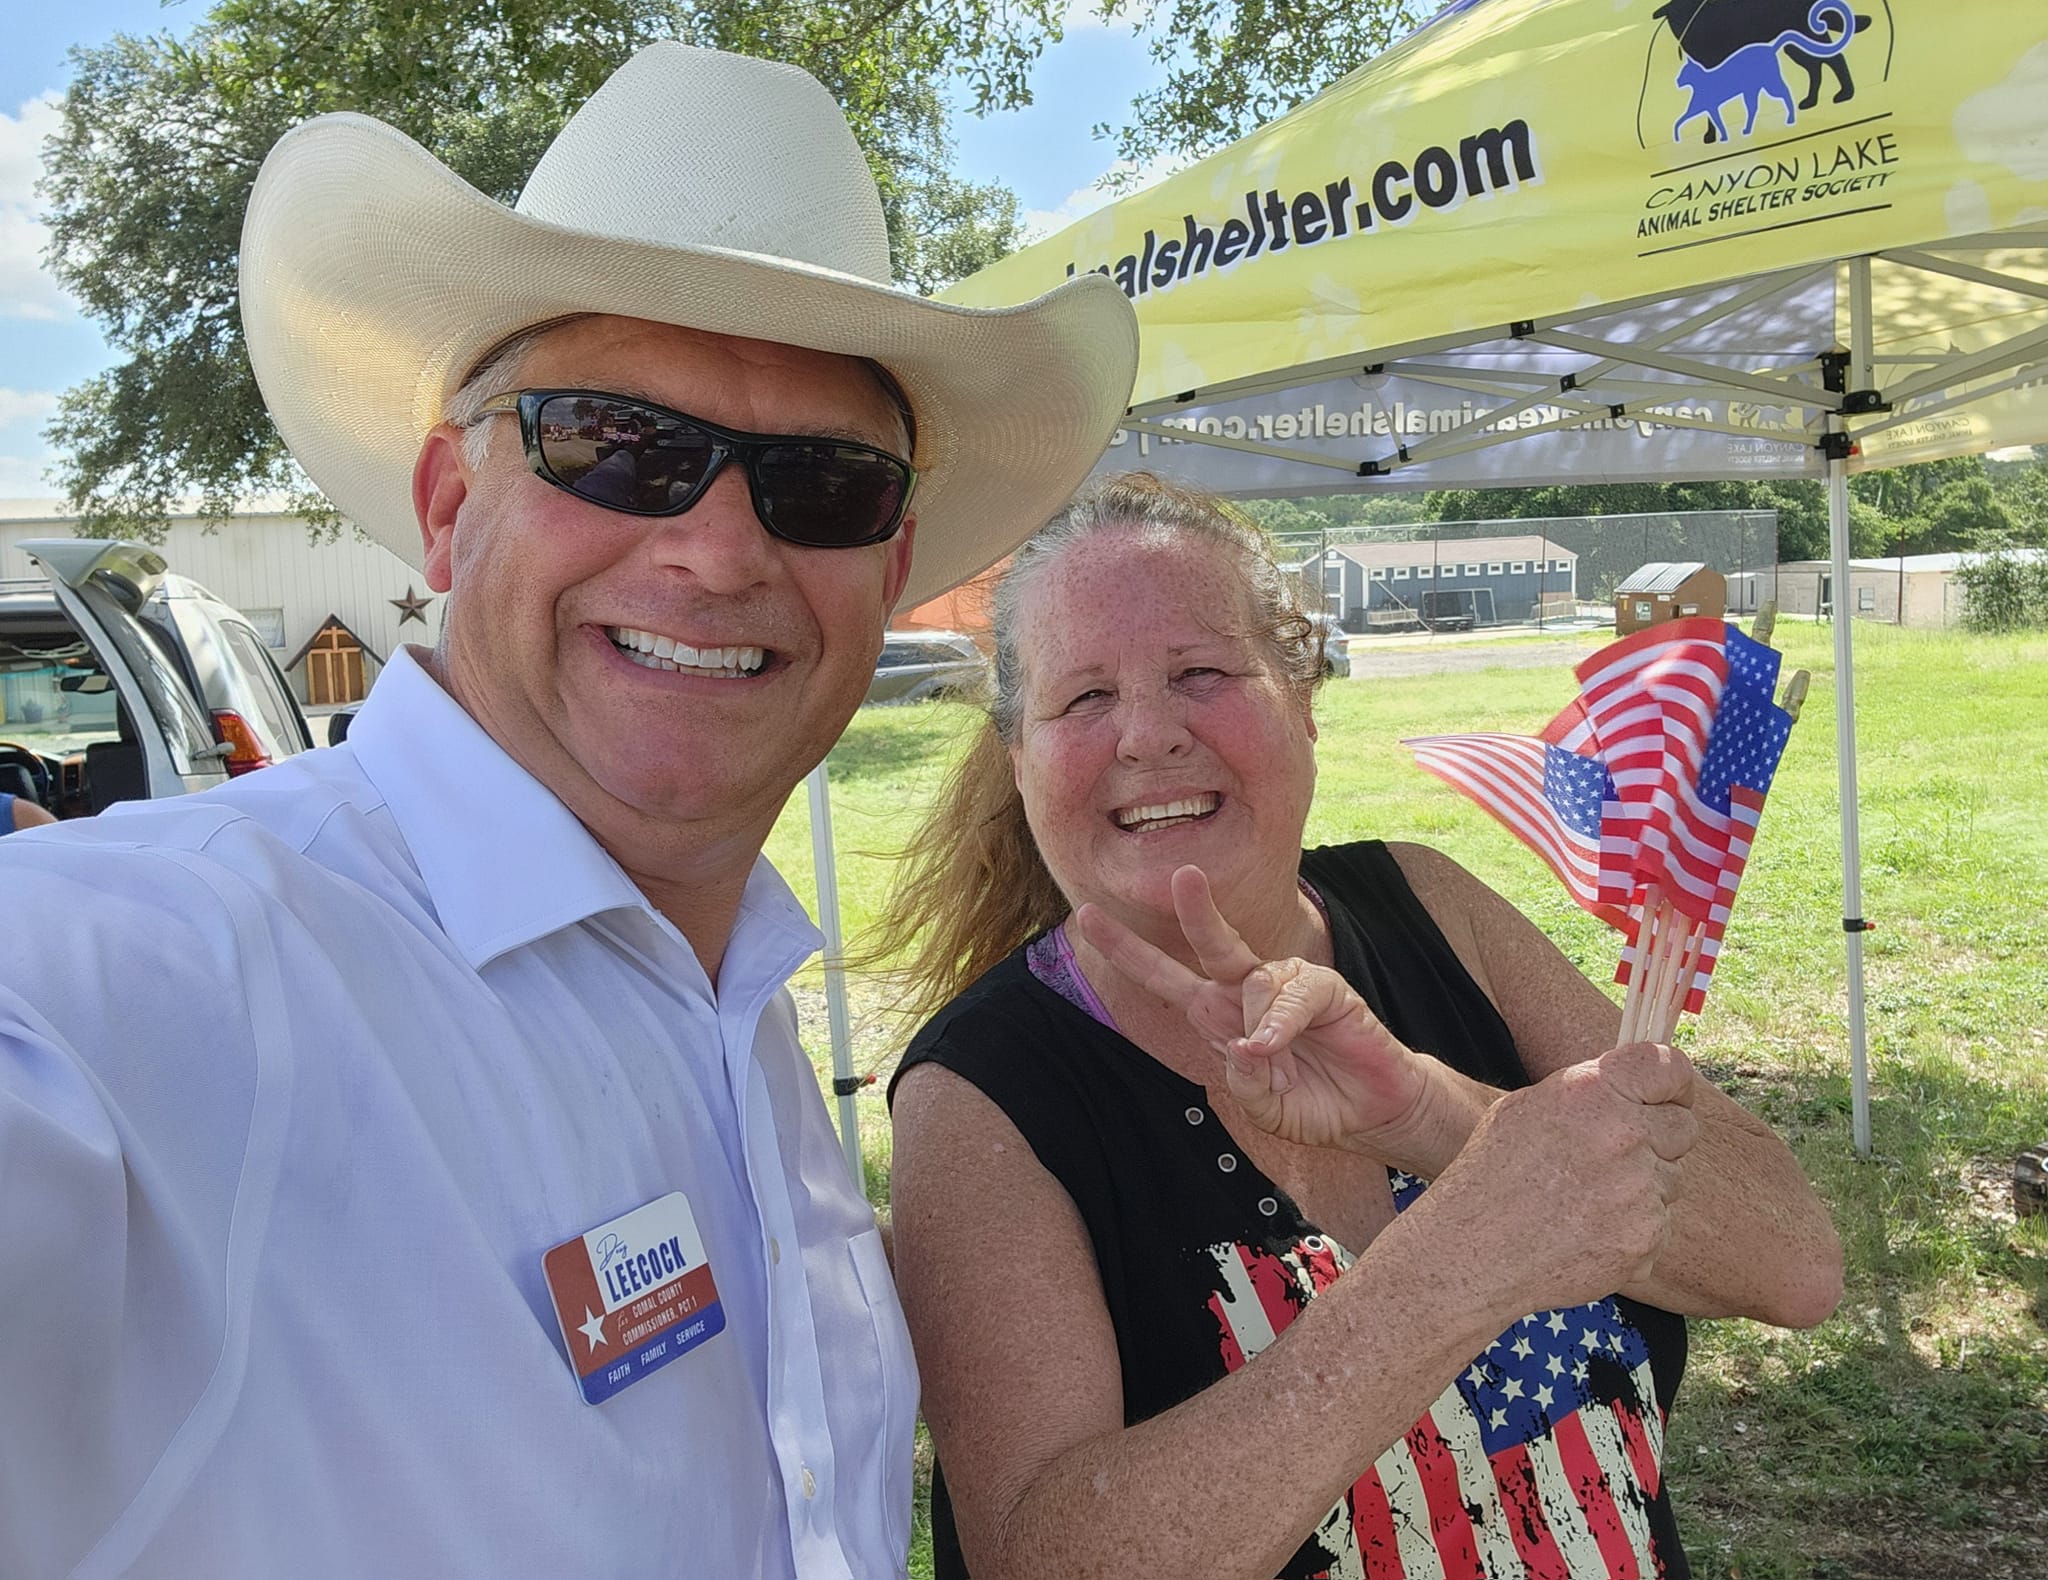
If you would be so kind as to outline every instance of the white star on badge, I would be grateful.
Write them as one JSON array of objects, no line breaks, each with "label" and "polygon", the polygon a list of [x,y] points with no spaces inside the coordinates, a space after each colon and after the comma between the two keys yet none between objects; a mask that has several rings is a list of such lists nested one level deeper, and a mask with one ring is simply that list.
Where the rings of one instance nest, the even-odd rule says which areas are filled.
[{"label": "white star on badge", "polygon": [[603,1334],[604,1316],[599,1314],[593,1314],[586,1305],[586,1322],[577,1326],[578,1330],[585,1335],[593,1353],[597,1347],[607,1342]]},{"label": "white star on badge", "polygon": [[1475,1389],[1484,1384],[1485,1378],[1479,1366],[1475,1363],[1467,1373],[1467,1382]]},{"label": "white star on badge", "polygon": [[1535,1403],[1541,1408],[1547,1409],[1551,1405],[1553,1398],[1553,1390],[1546,1384],[1539,1387],[1534,1396]]},{"label": "white star on badge", "polygon": [[1504,1410],[1496,1409],[1491,1414],[1491,1427],[1497,1430],[1502,1428],[1506,1425],[1507,1415]]},{"label": "white star on badge", "polygon": [[1514,1354],[1519,1358],[1528,1358],[1532,1352],[1532,1347],[1525,1337],[1518,1336],[1512,1347]]},{"label": "white star on badge", "polygon": [[1565,1331],[1566,1321],[1564,1314],[1560,1311],[1552,1311],[1547,1320],[1549,1331],[1554,1334],[1561,1334]]},{"label": "white star on badge", "polygon": [[1575,1364],[1571,1369],[1575,1381],[1582,1383],[1586,1382],[1588,1371],[1587,1365],[1583,1361]]},{"label": "white star on badge", "polygon": [[1509,1377],[1505,1383],[1503,1397],[1509,1401],[1523,1397],[1523,1386],[1521,1380],[1515,1377]]},{"label": "white star on badge", "polygon": [[1556,1354],[1551,1354],[1546,1361],[1546,1369],[1551,1376],[1562,1376],[1564,1369],[1564,1364],[1560,1356]]},{"label": "white star on badge", "polygon": [[1600,1334],[1594,1329],[1583,1329],[1582,1334],[1582,1343],[1589,1353],[1597,1352],[1600,1346]]}]

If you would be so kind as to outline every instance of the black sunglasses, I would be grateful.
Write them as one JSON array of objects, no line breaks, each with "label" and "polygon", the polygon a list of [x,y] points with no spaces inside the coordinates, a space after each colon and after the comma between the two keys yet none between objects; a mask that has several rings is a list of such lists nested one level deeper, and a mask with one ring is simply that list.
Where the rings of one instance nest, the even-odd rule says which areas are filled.
[{"label": "black sunglasses", "polygon": [[538,477],[582,499],[628,514],[656,517],[684,514],[700,499],[727,463],[737,458],[745,470],[755,513],[772,536],[810,548],[851,548],[883,542],[899,531],[918,477],[909,463],[881,449],[851,441],[813,436],[756,434],[730,430],[645,401],[588,390],[542,389],[500,394],[483,403],[478,416],[516,412],[527,460]]}]

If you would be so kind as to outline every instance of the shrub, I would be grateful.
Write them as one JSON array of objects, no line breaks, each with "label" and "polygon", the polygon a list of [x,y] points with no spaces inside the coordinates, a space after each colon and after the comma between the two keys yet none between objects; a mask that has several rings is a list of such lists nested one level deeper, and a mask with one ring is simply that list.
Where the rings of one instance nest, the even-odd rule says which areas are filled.
[{"label": "shrub", "polygon": [[2002,545],[1961,564],[1954,575],[1966,594],[1963,615],[1965,626],[1974,631],[2003,632],[2048,627],[2048,553]]}]

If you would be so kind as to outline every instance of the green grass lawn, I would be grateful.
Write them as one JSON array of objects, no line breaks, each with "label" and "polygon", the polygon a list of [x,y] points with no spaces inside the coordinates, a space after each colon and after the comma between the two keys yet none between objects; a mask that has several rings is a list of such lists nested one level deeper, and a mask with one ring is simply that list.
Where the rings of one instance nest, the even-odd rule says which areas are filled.
[{"label": "green grass lawn", "polygon": [[[1875,1158],[1856,1160],[1851,1143],[1831,632],[1789,622],[1776,635],[1791,667],[1811,669],[1814,688],[1773,790],[1703,1017],[1679,1038],[1705,1070],[1787,1137],[1829,1204],[1848,1251],[1848,1290],[1838,1315],[1810,1334],[1786,1334],[1741,1321],[1695,1323],[1693,1361],[1670,1428],[1669,1473],[1697,1575],[1752,1580],[1904,1580],[2048,1574],[2048,1223],[2012,1218],[2012,1154],[2048,1137],[2048,953],[2041,913],[2048,882],[2048,640],[1908,632],[1859,622],[1856,655],[1865,902]],[[1557,668],[1332,683],[1323,691],[1313,843],[1371,836],[1422,840],[1446,850],[1518,903],[1596,980],[1612,974],[1616,939],[1567,900],[1558,882],[1496,823],[1413,767],[1398,738],[1437,730],[1536,730],[1574,691],[1563,648]],[[974,717],[965,707],[865,709],[830,760],[842,903],[850,940],[883,900],[889,854],[903,844]],[[877,988],[856,982],[857,1066],[887,1072],[904,1034]],[[802,897],[811,898],[808,818],[799,794],[769,848]],[[875,1087],[859,1100],[872,1194],[886,1199],[887,1116]],[[807,1028],[824,1060],[823,1018]]]}]

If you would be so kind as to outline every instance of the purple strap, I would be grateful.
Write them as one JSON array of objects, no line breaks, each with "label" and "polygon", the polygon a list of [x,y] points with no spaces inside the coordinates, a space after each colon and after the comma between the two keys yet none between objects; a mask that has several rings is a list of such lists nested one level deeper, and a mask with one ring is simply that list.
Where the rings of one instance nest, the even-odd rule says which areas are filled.
[{"label": "purple strap", "polygon": [[[1114,1031],[1120,1031],[1111,1015],[1082,973],[1063,922],[1026,945],[1026,964],[1035,978],[1083,1011],[1096,1021]],[[1327,925],[1329,919],[1328,908],[1320,894],[1305,879],[1300,881],[1301,891],[1312,901]]]},{"label": "purple strap", "polygon": [[1110,1014],[1083,975],[1074,954],[1063,922],[1026,945],[1026,963],[1035,978],[1111,1030],[1119,1030]]}]

